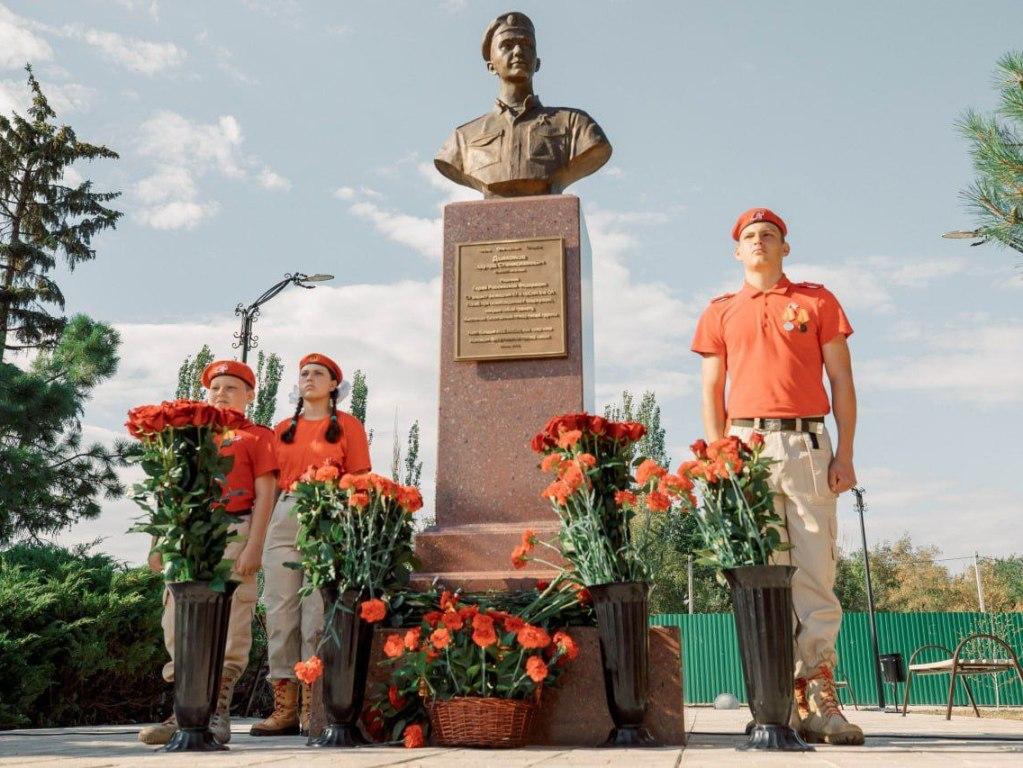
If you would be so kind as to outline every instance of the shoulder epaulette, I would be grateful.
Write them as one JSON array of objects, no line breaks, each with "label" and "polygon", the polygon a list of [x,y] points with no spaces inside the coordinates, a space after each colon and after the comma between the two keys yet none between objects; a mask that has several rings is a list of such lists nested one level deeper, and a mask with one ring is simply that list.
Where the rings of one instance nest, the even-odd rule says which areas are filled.
[{"label": "shoulder epaulette", "polygon": [[822,284],[804,281],[805,282],[797,282],[796,285],[803,288],[820,289],[825,288]]},{"label": "shoulder epaulette", "polygon": [[736,293],[726,293],[712,299],[710,303],[716,303],[733,297]]}]

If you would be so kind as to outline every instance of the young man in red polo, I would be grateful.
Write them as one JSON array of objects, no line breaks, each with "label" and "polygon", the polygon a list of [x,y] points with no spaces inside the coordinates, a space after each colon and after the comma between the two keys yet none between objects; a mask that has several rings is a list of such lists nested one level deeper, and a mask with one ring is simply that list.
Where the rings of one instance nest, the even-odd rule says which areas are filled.
[{"label": "young man in red polo", "polygon": [[[232,599],[221,686],[210,728],[219,742],[227,743],[231,738],[229,710],[235,683],[247,666],[251,643],[251,624],[257,596],[256,576],[262,564],[264,541],[276,493],[278,466],[274,449],[275,438],[271,429],[261,425],[248,423],[241,429],[227,433],[220,438],[220,454],[235,457],[232,467],[225,479],[223,503],[227,512],[237,518],[230,531],[241,538],[227,545],[224,558],[233,561],[233,578],[240,580]],[[214,361],[203,370],[201,382],[208,391],[208,402],[218,407],[231,409],[244,413],[247,405],[254,399],[256,380],[251,368],[243,363],[231,360]],[[174,671],[174,604],[169,590],[165,590],[162,623],[165,645],[171,658],[163,668],[164,679],[172,683]],[[172,714],[164,723],[148,726],[140,731],[139,740],[148,744],[166,744],[177,729],[176,717]],[[153,552],[149,558],[150,569],[161,572],[164,564],[159,552]]]},{"label": "young man in red polo", "polygon": [[[775,557],[776,562],[797,566],[792,585],[796,624],[795,639],[796,707],[792,723],[808,741],[842,744],[863,744],[862,729],[848,722],[839,707],[833,676],[837,658],[835,646],[843,611],[833,591],[837,559],[837,495],[855,486],[853,447],[856,419],[856,399],[847,340],[853,331],[837,299],[819,283],[791,283],[783,273],[783,260],[790,252],[785,222],[768,208],[754,208],[742,214],[734,225],[735,257],[744,267],[745,283],[738,292],[714,298],[700,318],[691,349],[702,356],[702,418],[708,441],[732,434],[746,440],[756,431],[765,436],[765,454],[775,459],[771,481],[776,511],[785,522],[785,532],[793,548]],[[837,445],[834,451],[823,419],[832,409],[837,426]],[[823,384],[825,371],[831,388],[831,404]]]}]

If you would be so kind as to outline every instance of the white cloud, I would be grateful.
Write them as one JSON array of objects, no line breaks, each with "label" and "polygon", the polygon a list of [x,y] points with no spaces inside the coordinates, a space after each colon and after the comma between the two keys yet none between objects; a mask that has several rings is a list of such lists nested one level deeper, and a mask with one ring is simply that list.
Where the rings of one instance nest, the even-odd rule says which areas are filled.
[{"label": "white cloud", "polygon": [[175,112],[161,110],[140,126],[136,143],[137,155],[152,162],[152,172],[134,185],[135,199],[141,204],[133,213],[140,223],[159,229],[190,229],[215,215],[219,209],[218,201],[204,198],[199,189],[198,180],[207,173],[216,173],[227,178],[243,181],[253,180],[260,188],[271,190],[289,190],[292,182],[243,152],[243,133],[237,119],[230,115],[222,116],[208,124],[194,122]]},{"label": "white cloud", "polygon": [[[66,83],[60,84],[42,81],[40,85],[51,106],[59,117],[71,113],[88,111],[96,94],[94,89],[75,83]],[[0,113],[9,114],[14,111],[24,116],[31,105],[31,93],[25,80],[4,79],[0,83]]]},{"label": "white cloud", "polygon": [[242,4],[251,11],[258,13],[277,21],[286,23],[294,29],[300,29],[303,25],[302,17],[303,11],[301,3],[297,0],[242,0]]},{"label": "white cloud", "polygon": [[130,12],[146,12],[155,21],[159,21],[159,4],[158,0],[112,0],[115,4]]},{"label": "white cloud", "polygon": [[14,69],[24,67],[26,63],[34,63],[51,60],[54,52],[47,42],[33,31],[33,23],[15,14],[0,4],[0,69]]},{"label": "white cloud", "polygon": [[436,217],[422,217],[386,208],[371,200],[383,197],[375,190],[364,187],[357,190],[349,185],[340,187],[332,194],[338,199],[353,203],[347,208],[351,214],[371,223],[377,231],[393,241],[411,248],[420,254],[439,261],[442,255],[443,237],[443,207],[449,203],[479,198],[479,193],[452,182],[439,174],[430,163],[418,162],[414,154],[396,161],[399,166],[415,162],[420,181],[424,180],[434,189],[444,193],[443,199],[435,205]]},{"label": "white cloud", "polygon": [[[597,363],[627,372],[645,368],[652,370],[677,370],[680,355],[688,354],[689,338],[703,302],[683,301],[665,283],[635,280],[625,258],[628,253],[639,249],[641,227],[664,223],[668,218],[661,212],[616,212],[599,210],[587,210],[586,219],[593,253],[595,342]],[[630,389],[654,389],[653,383],[647,375],[640,379],[631,376]]]},{"label": "white cloud", "polygon": [[143,204],[134,213],[139,221],[156,229],[191,229],[217,212],[217,202],[198,200],[198,192],[192,173],[184,167],[167,164],[159,164],[151,175],[141,180],[134,186],[135,198]]},{"label": "white cloud", "polygon": [[214,216],[219,210],[219,204],[215,201],[198,202],[191,200],[173,200],[166,202],[146,207],[137,211],[137,219],[142,223],[158,230],[193,229],[205,220]]},{"label": "white cloud", "polygon": [[437,260],[441,259],[443,234],[442,222],[440,218],[426,218],[414,216],[383,208],[369,201],[357,201],[348,208],[350,213],[373,224],[376,230],[389,239],[410,247],[421,254]]},{"label": "white cloud", "polygon": [[268,168],[263,168],[259,175],[258,179],[259,185],[265,189],[274,190],[289,191],[292,187],[292,183],[286,178]]},{"label": "white cloud", "polygon": [[857,380],[866,387],[884,390],[929,393],[943,399],[987,408],[1023,402],[1023,358],[1018,354],[1023,347],[1023,321],[996,321],[982,315],[959,319],[941,328],[930,328],[912,342],[919,352],[887,358],[870,359],[857,364]]},{"label": "white cloud", "polygon": [[68,24],[54,31],[61,36],[83,42],[95,49],[105,58],[115,64],[145,75],[152,75],[179,68],[187,57],[186,51],[172,42],[157,42],[124,36],[114,32],[92,28],[79,24]]},{"label": "white cloud", "polygon": [[215,122],[208,124],[195,123],[175,112],[165,110],[159,112],[140,126],[137,147],[139,156],[154,158],[164,162],[202,167],[212,166],[225,176],[239,178],[244,177],[246,163],[241,154],[242,134],[237,119],[229,115],[219,117]]},{"label": "white cloud", "polygon": [[258,81],[239,68],[234,60],[234,56],[231,50],[212,41],[207,30],[203,30],[195,36],[197,42],[210,52],[219,69],[237,82],[247,85],[256,85]]},{"label": "white cloud", "polygon": [[81,173],[72,166],[69,166],[65,168],[61,181],[62,184],[69,187],[76,187],[83,183],[85,180]]},{"label": "white cloud", "polygon": [[892,287],[914,290],[926,287],[936,281],[967,272],[970,264],[965,258],[958,257],[912,261],[885,256],[869,256],[849,259],[836,264],[824,264],[794,260],[786,264],[786,273],[792,280],[818,282],[830,287],[837,293],[844,306],[849,309],[864,310],[880,314],[889,314],[895,311],[897,304]]},{"label": "white cloud", "polygon": [[[884,541],[895,541],[907,532],[911,533],[914,544],[920,546],[938,546],[946,557],[970,556],[976,551],[988,556],[1003,556],[1020,553],[1019,540],[1005,535],[1006,521],[1019,519],[1023,512],[1023,501],[1018,494],[976,483],[963,483],[960,478],[943,475],[913,475],[885,466],[866,466],[857,470],[860,483],[865,488],[866,524],[869,547]],[[840,496],[840,543],[845,552],[861,548],[858,517],[854,511],[851,493]]]}]

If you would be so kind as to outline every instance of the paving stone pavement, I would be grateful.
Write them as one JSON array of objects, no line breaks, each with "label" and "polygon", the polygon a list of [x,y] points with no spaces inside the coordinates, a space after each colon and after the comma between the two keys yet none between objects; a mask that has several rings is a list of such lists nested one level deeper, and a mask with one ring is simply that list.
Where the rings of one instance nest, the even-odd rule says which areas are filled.
[{"label": "paving stone pavement", "polygon": [[813,754],[739,752],[734,748],[744,740],[741,732],[749,715],[745,710],[723,711],[691,706],[685,711],[690,740],[687,749],[615,750],[534,747],[508,751],[427,748],[413,751],[396,748],[371,748],[323,751],[305,748],[300,738],[251,738],[246,734],[251,721],[234,721],[230,752],[165,754],[137,742],[138,726],[114,726],[61,729],[38,729],[0,732],[0,768],[59,766],[63,768],[203,768],[240,768],[244,766],[341,766],[345,768],[383,768],[387,766],[447,768],[458,765],[503,768],[587,768],[599,766],[626,766],[630,768],[730,768],[734,766],[804,766],[808,768],[915,767],[964,768],[1023,767],[1023,722],[988,718],[956,717],[949,723],[939,716],[912,713],[905,718],[895,714],[861,711],[847,714],[867,732],[867,744],[862,747],[819,746]]}]

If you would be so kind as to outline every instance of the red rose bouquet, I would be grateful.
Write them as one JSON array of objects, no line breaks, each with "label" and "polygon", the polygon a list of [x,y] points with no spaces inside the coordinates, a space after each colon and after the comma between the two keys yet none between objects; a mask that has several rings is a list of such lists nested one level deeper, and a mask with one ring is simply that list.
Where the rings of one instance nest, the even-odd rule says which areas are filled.
[{"label": "red rose bouquet", "polygon": [[781,528],[782,520],[774,511],[773,494],[768,485],[773,460],[763,455],[763,436],[754,432],[748,444],[733,435],[709,444],[699,439],[691,447],[695,459],[681,463],[677,476],[692,482],[698,491],[701,503],[693,509],[704,548],[696,553],[700,563],[714,566],[720,570],[743,566],[768,565],[773,552],[788,550],[792,545],[782,541]]},{"label": "red rose bouquet", "polygon": [[362,619],[371,622],[381,621],[386,615],[388,594],[408,583],[413,561],[412,534],[412,514],[422,508],[422,498],[418,488],[401,485],[378,474],[342,475],[336,465],[329,463],[320,467],[310,467],[290,491],[296,496],[294,510],[299,522],[297,545],[300,555],[300,567],[306,573],[303,595],[325,586],[336,586],[339,593],[354,589],[362,591],[371,599],[361,604]]},{"label": "red rose bouquet", "polygon": [[[567,605],[578,601],[574,591],[555,581],[517,614],[488,607],[484,602],[463,603],[448,591],[443,592],[435,609],[426,613],[419,626],[387,635],[382,651],[393,667],[386,699],[373,708],[381,719],[394,723],[392,737],[422,727],[424,704],[439,742],[471,745],[504,738],[513,741],[526,735],[527,725],[519,735],[505,734],[500,738],[484,724],[479,707],[495,699],[526,705],[533,712],[544,688],[554,686],[568,664],[578,656],[579,648],[568,632],[543,626]],[[476,713],[478,734],[456,736],[443,731],[450,706]],[[510,721],[501,727],[512,729]],[[513,710],[502,710],[510,717]]]},{"label": "red rose bouquet", "polygon": [[534,535],[524,535],[522,545],[512,553],[512,563],[520,568],[530,559],[542,560],[533,554],[537,544],[556,549],[570,565],[572,577],[585,586],[618,582],[649,581],[657,566],[654,552],[662,522],[658,513],[680,508],[679,502],[691,499],[692,482],[670,474],[650,459],[636,458],[635,479],[632,475],[634,444],[644,436],[646,427],[636,422],[616,422],[585,413],[556,416],[533,438],[532,448],[544,456],[540,469],[555,474],[555,480],[542,492],[562,521],[557,547],[538,541]]},{"label": "red rose bouquet", "polygon": [[524,699],[537,695],[543,687],[553,685],[567,662],[576,658],[579,650],[567,632],[560,630],[550,633],[538,623],[531,623],[522,616],[487,608],[478,604],[462,603],[449,592],[443,592],[438,609],[426,613],[420,626],[386,636],[383,654],[395,664],[390,699],[421,695],[432,700],[466,696],[486,698]]},{"label": "red rose bouquet", "polygon": [[247,422],[243,414],[196,401],[178,400],[157,405],[140,406],[129,411],[126,426],[131,435],[140,440],[142,448],[140,464],[148,478],[134,487],[134,499],[146,513],[130,531],[152,534],[155,541],[154,550],[160,552],[164,563],[164,576],[167,581],[210,581],[213,589],[222,590],[234,564],[223,559],[232,518],[224,510],[222,500],[224,479],[233,460],[219,454],[216,438],[227,430],[239,428]]}]

